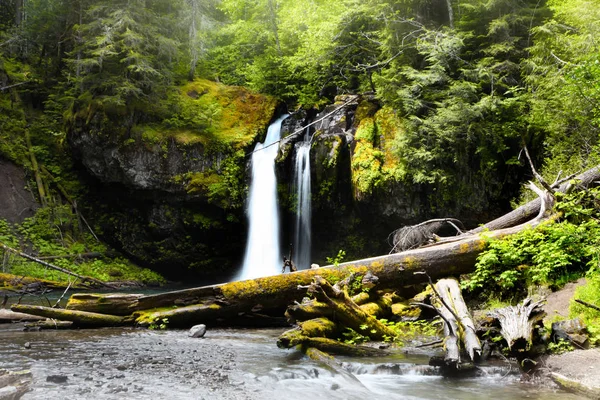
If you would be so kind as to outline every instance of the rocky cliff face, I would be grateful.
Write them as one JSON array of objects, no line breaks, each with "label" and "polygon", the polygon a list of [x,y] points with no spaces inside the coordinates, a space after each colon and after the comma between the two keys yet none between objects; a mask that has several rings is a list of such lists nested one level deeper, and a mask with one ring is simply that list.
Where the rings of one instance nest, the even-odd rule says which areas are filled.
[{"label": "rocky cliff face", "polygon": [[[87,202],[92,205],[88,211],[99,224],[104,239],[122,250],[142,265],[150,267],[173,279],[226,279],[235,272],[243,252],[245,237],[244,199],[246,188],[246,153],[264,133],[275,111],[275,100],[238,89],[203,81],[198,81],[183,87],[171,121],[148,123],[148,116],[115,117],[99,113],[74,120],[68,137],[71,148],[89,180]],[[195,117],[204,113],[210,109],[210,120]]]},{"label": "rocky cliff face", "polygon": [[[275,112],[275,102],[239,90],[225,93],[226,102],[219,103],[222,94],[214,83],[198,83],[181,91],[187,109],[198,106],[195,112],[201,112],[214,103],[221,107],[211,114],[215,120],[195,128],[175,129],[168,124],[154,125],[129,119],[107,120],[105,116],[75,121],[69,140],[74,152],[93,181],[89,195],[95,205],[91,210],[101,225],[104,237],[143,265],[151,267],[171,277],[226,279],[234,274],[241,261],[246,238],[245,201],[249,176],[247,155],[262,136]],[[292,181],[294,144],[304,137],[302,128],[309,124],[312,137],[311,158],[313,224],[313,261],[323,264],[343,249],[349,258],[373,256],[389,252],[387,237],[394,229],[435,217],[452,217],[460,219],[467,225],[474,225],[502,212],[508,205],[506,199],[494,197],[477,185],[478,179],[469,176],[461,177],[460,200],[449,189],[434,185],[414,185],[402,154],[411,148],[403,148],[404,122],[393,110],[381,106],[373,96],[341,96],[322,110],[299,110],[284,122],[280,152],[277,160],[283,243],[291,243],[295,208]],[[239,107],[253,107],[241,113],[225,108],[237,101]],[[187,120],[181,112],[175,119]]]},{"label": "rocky cliff face", "polygon": [[[456,188],[449,189],[436,185],[417,185],[412,183],[406,164],[398,147],[402,145],[404,131],[403,122],[390,108],[382,107],[373,96],[340,96],[335,103],[318,112],[299,113],[288,120],[283,133],[289,135],[283,140],[281,153],[278,159],[280,181],[284,187],[289,187],[293,145],[302,135],[290,135],[301,127],[318,120],[310,129],[314,136],[311,149],[313,224],[313,254],[315,262],[324,263],[327,257],[334,257],[340,249],[345,250],[348,258],[373,256],[387,253],[391,249],[386,239],[390,233],[401,226],[414,224],[430,218],[451,217],[460,219],[468,226],[473,226],[501,213],[509,207],[508,199],[492,195],[479,185],[478,177],[459,177],[463,184],[460,196],[450,196],[450,190],[460,190]],[[287,191],[283,190],[282,203],[288,212],[286,216],[289,236],[293,228],[293,201],[286,200]]]}]

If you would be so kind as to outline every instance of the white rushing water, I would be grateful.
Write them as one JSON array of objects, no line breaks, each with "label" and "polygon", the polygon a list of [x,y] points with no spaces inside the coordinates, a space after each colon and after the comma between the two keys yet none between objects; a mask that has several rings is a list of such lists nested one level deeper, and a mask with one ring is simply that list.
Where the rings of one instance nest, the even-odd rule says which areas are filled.
[{"label": "white rushing water", "polygon": [[269,126],[265,142],[256,145],[251,162],[251,179],[248,208],[249,228],[248,238],[242,270],[235,280],[242,280],[279,274],[283,265],[280,251],[279,234],[279,220],[277,198],[277,184],[274,166],[279,147],[276,143],[280,138],[281,124],[288,115],[283,115]]},{"label": "white rushing water", "polygon": [[303,142],[296,144],[296,160],[294,170],[294,178],[296,190],[296,197],[297,201],[295,231],[294,238],[294,261],[299,269],[307,269],[310,267],[311,247],[311,179],[310,156],[310,149],[311,145],[309,133],[307,132]]}]

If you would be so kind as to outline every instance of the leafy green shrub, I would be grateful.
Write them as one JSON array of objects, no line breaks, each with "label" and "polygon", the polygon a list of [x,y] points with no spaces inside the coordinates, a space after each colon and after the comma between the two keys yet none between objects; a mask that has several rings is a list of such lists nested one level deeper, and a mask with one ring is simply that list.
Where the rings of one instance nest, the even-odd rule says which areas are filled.
[{"label": "leafy green shrub", "polygon": [[[597,345],[600,344],[600,311],[585,306],[574,301],[572,301],[570,307],[570,315],[572,318],[581,317],[586,325],[590,336],[590,342]],[[578,288],[575,293],[574,299],[578,299],[597,306],[600,306],[600,268],[598,268],[598,264],[595,265],[587,275],[587,284]]]},{"label": "leafy green shrub", "polygon": [[559,222],[552,220],[546,222],[533,229],[527,229],[502,239],[489,241],[487,250],[481,253],[477,259],[476,270],[469,278],[462,283],[463,287],[473,292],[479,292],[484,290],[488,293],[509,293],[518,297],[525,294],[529,285],[546,285],[558,287],[572,279],[584,275],[587,270],[596,264],[599,256],[600,226],[598,222],[600,189],[592,189],[582,192],[566,195],[557,195],[557,210],[561,212],[563,219]]}]

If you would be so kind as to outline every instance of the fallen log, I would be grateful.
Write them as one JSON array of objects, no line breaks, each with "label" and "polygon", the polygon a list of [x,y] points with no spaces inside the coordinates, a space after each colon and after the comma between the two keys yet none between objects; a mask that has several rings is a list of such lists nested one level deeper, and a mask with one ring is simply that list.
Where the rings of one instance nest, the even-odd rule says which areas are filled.
[{"label": "fallen log", "polygon": [[433,287],[435,296],[432,297],[432,303],[435,308],[444,321],[444,346],[446,353],[444,360],[447,366],[452,368],[461,369],[461,360],[460,353],[461,347],[466,351],[471,361],[476,361],[481,353],[481,345],[477,336],[473,322],[467,307],[462,296],[458,282],[454,279],[441,279]]},{"label": "fallen log", "polygon": [[44,319],[43,317],[22,313],[16,312],[9,310],[4,309],[0,309],[0,323],[26,321],[39,321]]},{"label": "fallen log", "polygon": [[[379,278],[378,290],[392,289],[401,293],[402,288],[427,281],[424,275],[415,275],[415,272],[425,271],[433,279],[472,272],[478,255],[485,247],[490,238],[500,238],[517,232],[528,227],[537,225],[538,222],[486,233],[484,237],[472,235],[453,242],[403,252],[344,263],[337,265],[242,281],[238,281],[196,288],[138,297],[125,307],[130,313],[136,312],[135,319],[143,325],[148,325],[155,319],[167,318],[178,327],[189,327],[199,323],[205,323],[234,316],[240,313],[252,313],[253,309],[260,308],[265,315],[282,315],[287,305],[301,300],[305,295],[305,288],[318,275],[329,281],[338,281],[347,277],[349,273],[365,275],[369,272]],[[99,306],[94,302],[105,302],[104,307],[111,307],[109,299],[104,295],[98,295],[95,300],[91,297],[84,301],[69,301],[67,307],[71,310],[90,311],[99,310]],[[125,310],[118,312],[125,314]]]},{"label": "fallen log", "polygon": [[[467,232],[469,234],[480,233],[486,231],[492,231],[518,225],[530,220],[534,218],[539,213],[542,202],[539,197],[494,220],[490,221],[483,225]],[[590,186],[596,181],[600,180],[600,166],[596,166],[574,177],[573,179],[563,183],[554,191],[556,192],[567,193],[575,188],[580,189],[584,189]]]},{"label": "fallen log", "polygon": [[79,310],[104,314],[109,314],[123,316],[129,315],[132,313],[131,308],[139,298],[144,296],[141,294],[127,294],[113,293],[105,294],[83,293],[75,293],[69,298],[66,309],[71,310]]},{"label": "fallen log", "polygon": [[26,323],[24,325],[24,330],[27,331],[55,330],[59,330],[70,329],[74,328],[74,325],[72,321],[60,321],[53,319],[46,319],[41,321]]},{"label": "fallen log", "polygon": [[389,352],[385,350],[367,346],[348,344],[328,338],[318,337],[295,336],[289,338],[289,341],[284,340],[280,340],[277,344],[279,348],[284,348],[289,349],[301,345],[301,349],[315,348],[323,352],[331,354],[362,357],[380,357],[389,355]]},{"label": "fallen log", "polygon": [[289,306],[285,312],[285,316],[290,324],[294,324],[299,321],[304,321],[321,317],[333,317],[333,311],[325,304],[312,299],[308,301],[300,303],[295,303]]},{"label": "fallen log", "polygon": [[283,348],[290,348],[302,342],[303,338],[312,337],[322,337],[334,339],[340,335],[340,330],[336,324],[329,319],[321,317],[301,322],[294,328],[286,331],[281,334],[278,340],[278,347]]},{"label": "fallen log", "polygon": [[10,307],[12,311],[49,318],[65,321],[72,321],[76,327],[101,327],[116,326],[133,325],[133,320],[118,316],[80,311],[66,310],[40,306],[15,304]]}]

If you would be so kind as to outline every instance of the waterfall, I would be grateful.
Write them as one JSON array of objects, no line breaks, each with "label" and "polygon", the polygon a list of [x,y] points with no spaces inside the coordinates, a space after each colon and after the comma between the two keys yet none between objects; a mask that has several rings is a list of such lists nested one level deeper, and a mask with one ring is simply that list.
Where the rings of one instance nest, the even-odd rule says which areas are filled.
[{"label": "waterfall", "polygon": [[308,269],[310,266],[311,258],[311,182],[310,151],[311,143],[308,128],[303,142],[296,143],[296,160],[294,170],[294,179],[296,190],[296,197],[297,203],[296,214],[296,218],[293,249],[294,253],[293,259],[299,269]]},{"label": "waterfall", "polygon": [[235,280],[241,280],[273,275],[280,273],[283,265],[280,252],[279,235],[279,221],[277,195],[277,185],[274,166],[279,146],[273,143],[279,141],[282,122],[288,115],[284,115],[271,124],[268,129],[267,136],[264,143],[257,143],[251,161],[251,179],[248,208],[249,228],[248,238],[242,270]]}]

